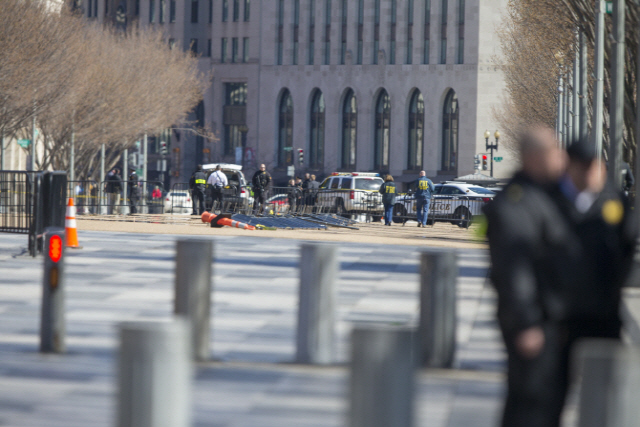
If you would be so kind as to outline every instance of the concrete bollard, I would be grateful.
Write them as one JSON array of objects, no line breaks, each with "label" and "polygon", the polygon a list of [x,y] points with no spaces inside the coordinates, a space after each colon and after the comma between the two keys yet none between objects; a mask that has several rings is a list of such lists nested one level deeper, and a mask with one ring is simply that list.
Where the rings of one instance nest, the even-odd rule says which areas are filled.
[{"label": "concrete bollard", "polygon": [[337,257],[338,253],[336,246],[325,244],[302,244],[299,266],[300,277],[298,318],[296,342],[297,346],[296,359],[297,363],[324,364],[334,363],[336,351],[335,330],[336,283],[339,269]]},{"label": "concrete bollard", "polygon": [[187,320],[178,318],[169,323],[143,322],[127,322],[120,325],[120,345],[118,381],[117,427],[186,427],[191,425],[191,402],[190,389],[193,369],[190,354],[190,341]]},{"label": "concrete bollard", "polygon": [[627,346],[615,340],[600,339],[584,340],[576,346],[574,357],[582,382],[580,390],[579,417],[578,427],[636,427],[640,418],[640,406],[638,402],[640,398],[640,348]]},{"label": "concrete bollard", "polygon": [[65,232],[64,228],[52,227],[46,227],[44,237],[44,264],[41,311],[40,342],[40,352],[49,352],[62,353],[66,351],[65,341],[66,330],[65,317],[65,297],[64,274],[64,252]]},{"label": "concrete bollard", "polygon": [[349,427],[411,427],[413,423],[413,415],[415,360],[415,330],[404,328],[355,328],[352,333],[351,343],[350,382],[350,402]]},{"label": "concrete bollard", "polygon": [[458,271],[455,251],[447,250],[426,250],[421,253],[421,261],[420,272],[421,276],[420,291],[420,317],[418,331],[420,346],[420,363],[421,367],[446,368],[452,367],[454,361],[456,341],[456,282]]},{"label": "concrete bollard", "polygon": [[203,361],[208,360],[210,356],[210,330],[211,294],[212,286],[211,282],[212,270],[213,245],[211,241],[191,239],[189,240],[178,240],[176,244],[176,262],[174,311],[175,315],[183,315],[188,319],[190,328],[193,354],[196,360]]}]

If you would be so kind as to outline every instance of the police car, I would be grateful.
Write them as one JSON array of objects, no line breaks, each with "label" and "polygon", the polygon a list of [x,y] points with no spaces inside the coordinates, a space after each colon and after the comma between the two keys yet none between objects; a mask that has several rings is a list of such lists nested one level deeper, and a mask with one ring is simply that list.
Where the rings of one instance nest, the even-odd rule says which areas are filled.
[{"label": "police car", "polygon": [[[473,216],[482,214],[482,206],[495,198],[495,192],[477,185],[460,182],[443,182],[434,186],[435,190],[432,196],[429,210],[428,223],[436,221],[447,222],[463,227],[468,227],[473,220]],[[398,223],[417,219],[415,197],[411,193],[398,196],[393,212],[393,222]]]},{"label": "police car", "polygon": [[[221,171],[227,176],[228,184],[223,190],[223,203],[228,203],[231,210],[246,209],[251,206],[253,200],[250,196],[242,169],[242,165],[220,163]],[[203,170],[208,178],[210,174],[214,172],[218,164],[203,164]],[[211,199],[208,190],[206,195],[207,201],[206,205],[210,207]]]},{"label": "police car", "polygon": [[377,173],[371,173],[355,172],[341,173],[335,172],[325,179],[320,186],[318,193],[316,205],[321,207],[325,210],[332,211],[340,215],[369,214],[379,218],[383,215],[384,208],[382,202],[382,196],[379,192],[380,187],[384,181]]}]

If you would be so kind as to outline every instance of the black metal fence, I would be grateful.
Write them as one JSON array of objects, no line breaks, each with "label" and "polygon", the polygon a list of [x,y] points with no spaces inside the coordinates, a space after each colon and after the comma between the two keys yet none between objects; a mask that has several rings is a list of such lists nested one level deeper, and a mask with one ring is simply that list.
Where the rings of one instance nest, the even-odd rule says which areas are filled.
[{"label": "black metal fence", "polygon": [[[472,223],[475,216],[482,215],[482,207],[490,200],[477,199],[475,198],[451,196],[439,197],[436,196],[431,199],[427,221],[428,225],[437,222],[448,222],[461,227],[468,228]],[[404,223],[410,220],[417,220],[417,203],[412,194],[401,194],[398,198],[393,211],[393,221],[396,223]]]},{"label": "black metal fence", "polygon": [[0,232],[28,234],[33,221],[33,187],[35,172],[19,171],[0,171]]}]

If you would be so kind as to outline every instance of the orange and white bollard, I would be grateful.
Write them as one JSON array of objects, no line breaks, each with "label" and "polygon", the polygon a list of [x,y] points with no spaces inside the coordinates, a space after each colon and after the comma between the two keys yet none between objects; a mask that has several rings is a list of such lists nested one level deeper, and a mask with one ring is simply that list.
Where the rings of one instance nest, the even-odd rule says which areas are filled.
[{"label": "orange and white bollard", "polygon": [[76,216],[76,208],[74,204],[73,198],[69,198],[65,218],[65,246],[72,248],[80,248],[78,241],[77,231]]}]

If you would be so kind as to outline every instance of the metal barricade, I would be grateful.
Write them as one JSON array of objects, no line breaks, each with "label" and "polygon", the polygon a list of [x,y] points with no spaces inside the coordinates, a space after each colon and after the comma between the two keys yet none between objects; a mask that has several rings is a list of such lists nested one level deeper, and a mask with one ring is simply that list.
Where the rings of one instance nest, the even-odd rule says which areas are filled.
[{"label": "metal barricade", "polygon": [[194,208],[198,209],[197,202],[194,198],[188,183],[176,183],[171,186],[171,191],[164,197],[164,202],[166,202],[165,213],[192,213]]},{"label": "metal barricade", "polygon": [[18,171],[0,171],[0,232],[28,234],[33,221],[33,180],[36,172]]},{"label": "metal barricade", "polygon": [[99,182],[92,180],[78,180],[76,181],[67,181],[67,198],[73,198],[77,216],[78,215],[95,214],[99,214]]},{"label": "metal barricade", "polygon": [[[136,213],[161,214],[164,212],[165,201],[164,198],[165,194],[163,182],[159,181],[136,181],[125,180],[121,181],[104,181],[100,183],[101,193],[98,198],[99,213],[108,215],[117,214],[130,214],[132,206],[136,206]],[[132,197],[132,190],[136,184],[137,188],[137,197]],[[123,194],[126,186],[127,194]]]},{"label": "metal barricade", "polygon": [[[431,225],[437,222],[447,222],[464,228],[468,228],[472,224],[474,216],[482,215],[482,208],[487,202],[481,199],[475,199],[463,196],[459,197],[455,196],[441,197],[433,196],[431,200],[427,219],[427,223]],[[394,206],[393,215],[393,222],[398,223],[404,223],[409,220],[417,220],[417,204],[412,194],[400,194]]]}]

